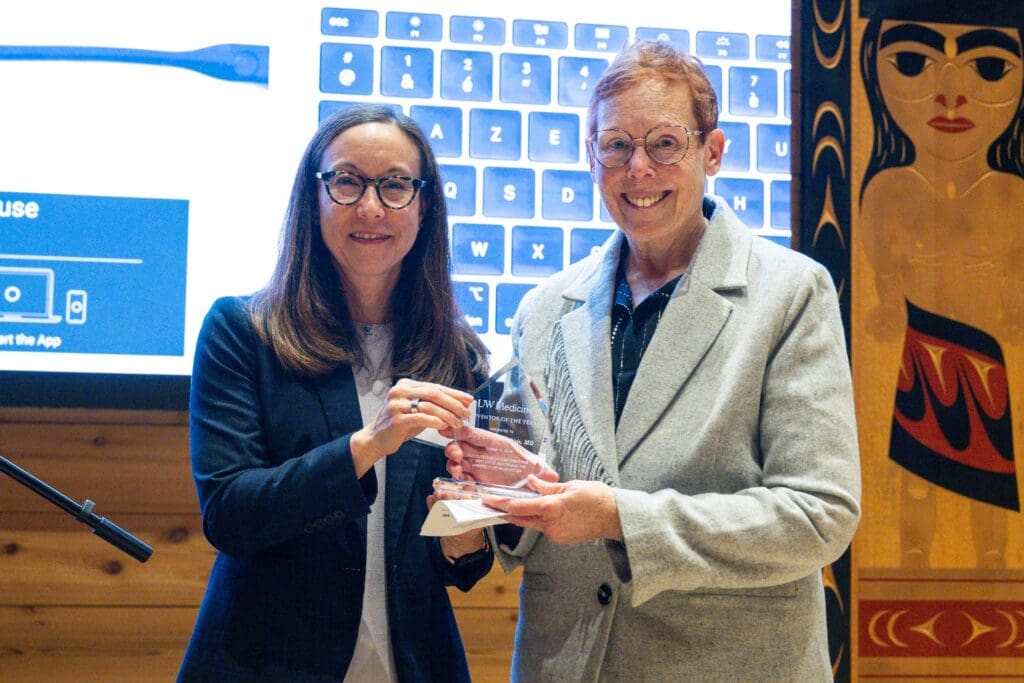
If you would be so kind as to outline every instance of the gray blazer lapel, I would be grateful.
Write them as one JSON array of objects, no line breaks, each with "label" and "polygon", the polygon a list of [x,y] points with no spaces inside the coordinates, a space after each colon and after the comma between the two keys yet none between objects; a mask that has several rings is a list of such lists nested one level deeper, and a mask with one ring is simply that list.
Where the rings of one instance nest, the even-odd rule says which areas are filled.
[{"label": "gray blazer lapel", "polygon": [[620,232],[604,246],[603,256],[595,269],[572,284],[563,294],[566,299],[581,302],[560,320],[565,344],[565,353],[575,399],[590,442],[609,475],[618,482],[618,459],[615,454],[614,416],[612,394],[610,331],[610,313],[614,289],[614,281],[621,241]]},{"label": "gray blazer lapel", "polygon": [[642,360],[622,413],[616,435],[616,448],[621,466],[644,437],[657,423],[679,393],[716,339],[730,316],[733,304],[719,292],[746,288],[746,267],[749,260],[751,243],[749,235],[732,232],[716,213],[712,219],[695,255],[692,272],[681,279],[668,304]]}]

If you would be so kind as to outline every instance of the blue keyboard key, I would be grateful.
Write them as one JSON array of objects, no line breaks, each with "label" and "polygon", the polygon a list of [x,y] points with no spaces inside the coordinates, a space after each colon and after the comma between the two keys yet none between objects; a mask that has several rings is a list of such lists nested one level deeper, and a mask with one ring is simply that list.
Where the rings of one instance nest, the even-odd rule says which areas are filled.
[{"label": "blue keyboard key", "polygon": [[387,96],[430,98],[433,93],[433,51],[425,48],[383,47],[381,51],[381,93]]},{"label": "blue keyboard key", "polygon": [[628,42],[629,34],[627,26],[596,24],[585,24],[581,23],[575,25],[575,47],[580,50],[611,52],[617,52]]},{"label": "blue keyboard key", "polygon": [[556,228],[529,226],[514,226],[512,230],[511,267],[513,275],[522,276],[545,277],[563,269],[563,234],[561,228]]},{"label": "blue keyboard key", "polygon": [[484,333],[488,331],[489,288],[485,282],[468,282],[454,281],[453,287],[456,300],[467,323],[478,333]]},{"label": "blue keyboard key", "polygon": [[575,263],[600,250],[601,247],[615,231],[610,229],[575,228],[570,231],[570,264]]},{"label": "blue keyboard key", "polygon": [[586,107],[589,103],[590,93],[599,78],[608,65],[608,60],[600,59],[563,57],[558,59],[559,65],[559,85],[558,104],[565,106],[573,106]]},{"label": "blue keyboard key", "polygon": [[443,50],[441,54],[441,97],[447,99],[477,101],[488,101],[492,98],[493,86],[493,57],[490,53],[474,51]]},{"label": "blue keyboard key", "polygon": [[747,59],[750,53],[749,44],[749,38],[746,34],[736,33],[698,31],[696,37],[697,55],[702,58],[727,59]]},{"label": "blue keyboard key", "polygon": [[668,43],[680,50],[686,52],[690,52],[689,41],[689,32],[685,30],[645,27],[636,28],[636,35],[637,39],[647,40]]},{"label": "blue keyboard key", "polygon": [[470,216],[476,214],[476,170],[474,166],[452,165],[440,165],[443,187],[443,192],[446,199],[447,211],[448,215]]},{"label": "blue keyboard key", "polygon": [[522,125],[520,112],[507,110],[473,109],[470,113],[470,129],[469,140],[470,156],[478,158],[511,160],[521,158],[521,141]]},{"label": "blue keyboard key", "polygon": [[[321,122],[336,112],[364,103],[352,101],[321,100],[319,104],[318,113],[318,121]],[[396,113],[402,113],[402,106],[397,104],[385,103],[380,103],[387,107]]]},{"label": "blue keyboard key", "polygon": [[452,257],[454,272],[460,274],[500,275],[504,272],[504,228],[499,225],[488,225],[455,223],[452,228]]},{"label": "blue keyboard key", "polygon": [[542,217],[546,219],[589,221],[593,219],[593,180],[588,172],[577,171],[545,170],[542,174]]},{"label": "blue keyboard key", "polygon": [[748,227],[758,229],[764,227],[764,191],[763,182],[759,180],[735,178],[718,178],[715,183],[715,193],[725,199],[737,215]]},{"label": "blue keyboard key", "polygon": [[777,75],[774,70],[766,69],[738,67],[732,67],[729,73],[730,96],[729,101],[729,111],[733,114],[756,116],[775,116],[778,111],[778,92]]},{"label": "blue keyboard key", "polygon": [[551,103],[551,61],[549,57],[540,55],[512,54],[502,54],[500,62],[500,98],[502,102],[512,103],[545,105]]},{"label": "blue keyboard key", "polygon": [[387,12],[386,17],[386,37],[393,39],[437,42],[441,40],[443,23],[441,15],[399,12]]},{"label": "blue keyboard key", "polygon": [[535,214],[535,175],[533,170],[516,168],[489,167],[483,170],[483,213],[487,216],[497,217],[530,218]]},{"label": "blue keyboard key", "polygon": [[757,35],[755,50],[757,59],[763,61],[770,61],[784,63],[789,63],[791,60],[791,40],[789,36],[773,35]]},{"label": "blue keyboard key", "polygon": [[574,114],[531,112],[529,116],[528,155],[531,161],[578,163],[580,156],[580,126],[579,117]]},{"label": "blue keyboard key", "polygon": [[454,107],[444,107],[413,105],[410,109],[410,117],[414,119],[426,136],[435,154],[440,157],[458,157],[462,155],[462,110]]},{"label": "blue keyboard key", "polygon": [[791,198],[790,181],[772,181],[770,184],[770,222],[772,227],[787,230],[791,230]]},{"label": "blue keyboard key", "polygon": [[450,28],[449,33],[452,42],[488,45],[502,45],[505,41],[505,23],[503,19],[495,18],[460,16],[452,16],[450,20]]},{"label": "blue keyboard key", "polygon": [[513,20],[513,44],[520,47],[530,47],[554,49],[565,49],[568,44],[568,27],[566,23],[560,22],[529,20]]},{"label": "blue keyboard key", "polygon": [[712,85],[717,97],[720,111],[724,105],[722,86],[723,83],[722,70],[721,66],[711,65],[705,65],[705,72]]},{"label": "blue keyboard key", "polygon": [[603,200],[599,200],[598,204],[599,206],[599,218],[602,222],[613,223],[614,221],[607,209],[605,205]]},{"label": "blue keyboard key", "polygon": [[748,124],[733,122],[719,122],[719,126],[725,134],[726,140],[721,169],[725,171],[746,171],[750,169],[750,129]]},{"label": "blue keyboard key", "polygon": [[331,93],[365,95],[371,94],[373,86],[372,82],[374,58],[372,46],[337,43],[323,43],[321,47],[320,64],[320,88],[322,92]]},{"label": "blue keyboard key", "polygon": [[378,12],[371,10],[345,9],[323,8],[321,16],[321,32],[326,35],[372,38],[378,36]]},{"label": "blue keyboard key", "polygon": [[768,124],[757,125],[757,169],[762,172],[789,173],[791,169],[790,158],[790,129],[788,125]]},{"label": "blue keyboard key", "polygon": [[495,302],[495,333],[504,334],[509,334],[514,315],[522,299],[526,293],[533,289],[535,285],[500,283],[496,285]]}]

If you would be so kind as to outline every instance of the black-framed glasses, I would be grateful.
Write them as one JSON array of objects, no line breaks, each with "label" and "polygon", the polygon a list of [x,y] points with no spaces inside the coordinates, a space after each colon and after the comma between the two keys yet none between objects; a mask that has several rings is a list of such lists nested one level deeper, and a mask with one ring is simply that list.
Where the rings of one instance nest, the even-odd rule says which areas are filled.
[{"label": "black-framed glasses", "polygon": [[587,143],[594,158],[605,168],[617,168],[626,165],[634,154],[635,142],[642,141],[649,157],[658,164],[667,165],[676,164],[684,158],[688,150],[690,137],[701,135],[704,131],[689,131],[685,126],[672,124],[654,127],[641,138],[635,138],[628,132],[613,128],[598,131],[587,139]]},{"label": "black-framed glasses", "polygon": [[382,205],[393,210],[403,209],[413,201],[421,188],[428,184],[428,181],[407,176],[388,176],[376,178],[368,178],[351,172],[334,170],[315,172],[315,177],[323,182],[328,195],[335,203],[345,206],[357,203],[362,197],[367,187],[372,184]]}]

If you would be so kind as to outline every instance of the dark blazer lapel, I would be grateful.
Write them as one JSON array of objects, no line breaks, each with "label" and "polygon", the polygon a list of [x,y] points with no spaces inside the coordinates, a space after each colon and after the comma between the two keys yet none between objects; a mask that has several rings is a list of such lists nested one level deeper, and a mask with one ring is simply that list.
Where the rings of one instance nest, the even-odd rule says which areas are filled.
[{"label": "dark blazer lapel", "polygon": [[746,287],[746,268],[749,261],[751,244],[749,235],[732,234],[725,222],[713,217],[695,256],[691,274],[682,278],[668,304],[642,360],[622,413],[615,436],[620,468],[673,402],[716,339],[730,316],[733,306],[732,302],[720,293],[724,290],[738,290]]},{"label": "dark blazer lapel", "polygon": [[332,439],[336,439],[358,430],[363,426],[356,385],[352,368],[345,365],[328,375],[317,380],[316,388]]},{"label": "dark blazer lapel", "polygon": [[[331,374],[317,380],[316,389],[331,437],[337,439],[360,429],[363,425],[354,375],[351,366],[344,365]],[[361,517],[348,524],[342,526],[350,550],[359,558],[359,566],[365,565],[367,529],[365,517]],[[373,472],[368,472],[364,477],[374,477]],[[376,490],[375,479],[372,490]]]},{"label": "dark blazer lapel", "polygon": [[426,506],[425,496],[417,500],[411,500],[412,493],[418,470],[424,460],[429,459],[429,451],[438,447],[411,442],[407,442],[395,453],[387,457],[385,489],[386,494],[385,501],[385,555],[388,567],[397,566],[401,560],[400,555],[408,539],[400,538],[409,504]]}]

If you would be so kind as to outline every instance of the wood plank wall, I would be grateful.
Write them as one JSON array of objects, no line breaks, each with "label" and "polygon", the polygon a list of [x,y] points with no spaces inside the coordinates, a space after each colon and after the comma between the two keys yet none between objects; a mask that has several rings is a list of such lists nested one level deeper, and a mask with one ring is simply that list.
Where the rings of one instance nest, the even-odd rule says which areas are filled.
[{"label": "wood plank wall", "polygon": [[[183,413],[21,409],[0,409],[0,454],[79,503],[95,500],[97,512],[154,547],[154,555],[143,565],[90,533],[90,529],[10,478],[0,474],[0,681],[14,683],[60,680],[119,682],[173,681],[190,634],[215,553],[204,538],[189,469],[187,415]],[[517,606],[518,573],[505,577],[498,567],[470,593],[451,592],[475,682],[508,681]]]}]

